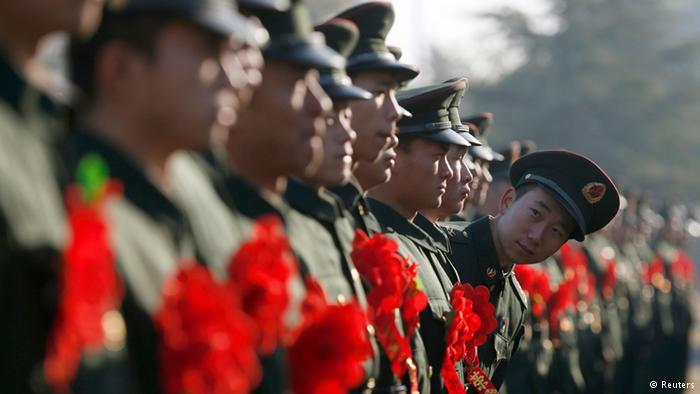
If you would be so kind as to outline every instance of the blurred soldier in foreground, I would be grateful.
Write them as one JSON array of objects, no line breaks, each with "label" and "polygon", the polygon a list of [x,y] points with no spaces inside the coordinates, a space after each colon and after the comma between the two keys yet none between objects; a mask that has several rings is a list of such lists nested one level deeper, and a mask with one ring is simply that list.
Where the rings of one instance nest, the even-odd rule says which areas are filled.
[{"label": "blurred soldier in foreground", "polygon": [[41,361],[44,355],[47,335],[54,316],[56,299],[56,269],[60,263],[60,253],[68,239],[59,181],[64,176],[62,163],[58,158],[57,145],[65,136],[67,85],[63,79],[43,66],[38,60],[39,43],[51,33],[62,32],[84,36],[90,34],[100,21],[101,1],[4,1],[0,8],[0,313],[5,318],[0,333],[0,378],[3,393],[44,391]]}]

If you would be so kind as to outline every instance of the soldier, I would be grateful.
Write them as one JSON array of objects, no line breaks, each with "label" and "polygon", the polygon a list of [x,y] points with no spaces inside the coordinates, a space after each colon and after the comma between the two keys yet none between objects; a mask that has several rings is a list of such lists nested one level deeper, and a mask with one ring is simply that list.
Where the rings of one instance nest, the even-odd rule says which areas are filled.
[{"label": "soldier", "polygon": [[167,326],[156,327],[166,295],[164,291],[181,269],[212,262],[203,260],[192,233],[191,220],[177,203],[173,191],[175,187],[168,165],[177,152],[185,149],[200,150],[208,148],[214,129],[230,127],[229,122],[236,113],[237,88],[243,89],[248,82],[233,86],[231,81],[246,81],[243,68],[235,60],[239,45],[259,46],[260,30],[237,12],[232,3],[192,0],[157,2],[145,1],[113,2],[107,6],[104,20],[95,35],[88,40],[74,39],[70,49],[72,79],[81,90],[77,113],[78,128],[71,137],[69,148],[77,184],[83,198],[98,198],[108,191],[111,180],[118,182],[124,192],[105,206],[106,248],[114,253],[114,274],[123,285],[124,294],[107,294],[116,298],[115,311],[109,311],[110,331],[106,331],[105,348],[80,367],[73,390],[77,392],[161,392],[169,382],[162,377],[173,371],[170,361],[158,358],[167,334]]},{"label": "soldier", "polygon": [[0,120],[0,313],[5,319],[0,330],[0,346],[3,350],[0,356],[0,377],[3,393],[42,391],[41,361],[44,356],[47,336],[55,312],[56,294],[56,268],[59,263],[59,256],[68,239],[59,181],[64,175],[61,170],[63,165],[58,158],[57,145],[65,137],[66,127],[65,122],[67,94],[65,81],[40,63],[38,56],[41,41],[52,32],[64,32],[79,35],[88,35],[99,24],[101,1],[40,1],[4,1],[0,7]]},{"label": "soldier", "polygon": [[618,194],[614,185],[600,168],[587,158],[564,150],[532,153],[515,162],[510,171],[511,187],[503,195],[498,215],[494,217],[484,217],[464,228],[454,228],[450,235],[452,250],[451,257],[462,280],[473,285],[487,285],[491,290],[491,302],[496,307],[497,331],[490,336],[486,344],[479,348],[481,367],[495,386],[499,388],[506,376],[508,361],[516,350],[523,333],[523,318],[528,304],[512,271],[514,264],[528,264],[542,261],[556,252],[562,244],[571,238],[583,241],[585,235],[601,228],[613,218],[619,206]]},{"label": "soldier", "polygon": [[[376,184],[386,182],[391,175],[391,168],[395,160],[394,148],[397,142],[395,134],[396,123],[401,119],[403,112],[396,101],[396,91],[400,85],[414,78],[419,74],[415,67],[399,62],[386,45],[385,39],[393,24],[395,15],[391,3],[383,2],[368,2],[341,12],[337,17],[347,19],[355,23],[360,33],[357,45],[349,56],[346,69],[354,84],[370,92],[374,96],[371,100],[352,102],[350,108],[353,113],[352,128],[357,132],[357,138],[353,145],[353,172],[354,176],[346,186],[331,189],[342,199],[347,210],[351,212],[354,219],[354,228],[364,230],[369,236],[380,231],[380,227],[371,213],[364,196],[367,189]],[[371,176],[361,176],[363,164],[375,163],[381,167],[381,171],[370,170]]]},{"label": "soldier", "polygon": [[[351,176],[352,143],[355,139],[355,133],[350,126],[352,115],[349,106],[354,100],[367,100],[371,98],[371,93],[353,85],[343,68],[328,68],[320,70],[320,84],[333,102],[333,110],[325,114],[326,132],[323,138],[323,158],[317,170],[312,174],[301,173],[290,179],[284,196],[285,200],[300,216],[299,221],[308,222],[308,226],[320,226],[320,231],[309,232],[307,236],[316,251],[314,255],[303,253],[310,275],[317,279],[333,302],[341,302],[352,297],[357,297],[363,307],[367,309],[365,292],[358,272],[350,258],[354,230],[351,224],[344,215],[342,204],[336,196],[329,192],[325,187],[346,185]],[[385,356],[380,360],[378,343],[374,341],[375,359],[367,364],[365,383],[352,392],[401,392],[400,384],[393,381]],[[341,19],[334,19],[317,27],[325,36],[327,45],[345,57],[351,52],[357,42],[358,30],[352,22]],[[299,247],[311,248],[310,243]]]},{"label": "soldier", "polygon": [[483,204],[487,194],[489,186],[493,179],[489,167],[492,162],[500,162],[504,160],[503,156],[491,148],[488,144],[487,138],[493,126],[494,118],[492,113],[488,112],[463,118],[462,121],[479,140],[482,144],[470,148],[469,153],[472,158],[475,165],[474,179],[472,186],[473,191],[470,195],[466,205],[475,209]]},{"label": "soldier", "polygon": [[[447,155],[449,163],[454,175],[448,181],[445,193],[438,208],[423,210],[420,214],[431,223],[435,223],[439,220],[445,220],[461,212],[464,208],[465,203],[471,191],[470,186],[474,179],[474,177],[470,169],[475,168],[468,154],[468,146],[455,144],[451,144]],[[472,135],[468,127],[462,124],[459,112],[459,107],[463,97],[467,90],[465,84],[465,89],[457,93],[448,108],[450,121],[453,129],[459,133],[467,142],[469,146],[477,146],[481,144],[479,140]],[[439,236],[436,240],[441,239],[446,242],[448,240],[443,236]],[[425,230],[430,227],[421,227]],[[426,221],[420,221],[425,224]]]},{"label": "soldier", "polygon": [[[468,142],[453,130],[447,110],[455,95],[466,89],[466,80],[460,79],[453,82],[400,92],[400,105],[413,113],[413,117],[402,119],[399,125],[399,142],[396,161],[390,181],[370,189],[369,194],[372,211],[380,222],[383,232],[396,239],[418,264],[418,273],[429,301],[429,307],[421,313],[421,323],[420,332],[425,345],[431,371],[431,392],[440,393],[446,390],[442,375],[442,364],[445,352],[448,315],[452,309],[449,294],[457,277],[454,269],[439,251],[430,236],[412,222],[419,210],[439,207],[447,182],[453,175],[446,157],[450,144],[467,146]],[[457,373],[461,375],[461,364],[457,364]]]}]

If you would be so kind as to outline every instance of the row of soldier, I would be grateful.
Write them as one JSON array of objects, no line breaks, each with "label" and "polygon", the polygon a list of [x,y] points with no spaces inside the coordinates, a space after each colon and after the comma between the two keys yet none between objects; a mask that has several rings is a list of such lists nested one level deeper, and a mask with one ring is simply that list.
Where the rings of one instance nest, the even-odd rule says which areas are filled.
[{"label": "row of soldier", "polygon": [[[488,164],[500,158],[483,139],[493,116],[486,114],[463,119],[458,110],[467,88],[466,77],[415,89],[399,89],[418,75],[416,67],[400,62],[401,50],[384,43],[395,17],[390,3],[370,2],[348,9],[312,30],[305,3],[298,0],[138,0],[60,3],[36,0],[5,3],[0,16],[1,69],[0,158],[0,309],[8,324],[0,325],[2,392],[114,392],[425,393],[494,392],[509,378],[528,368],[508,366],[523,337],[533,348],[555,338],[556,355],[572,362],[545,364],[552,387],[575,387],[551,380],[551,376],[598,388],[589,379],[606,375],[573,361],[583,333],[570,342],[564,322],[595,324],[605,300],[586,298],[573,309],[563,300],[554,334],[535,333],[537,326],[513,267],[547,260],[564,246],[608,225],[621,205],[616,187],[602,169],[583,156],[563,150],[534,152],[508,164],[499,194],[486,216],[472,222],[449,220],[464,210],[466,200],[487,197]],[[40,39],[54,30],[72,33],[67,56],[73,89],[68,106],[64,106],[65,91],[35,60]],[[653,277],[661,295],[682,286]]]}]

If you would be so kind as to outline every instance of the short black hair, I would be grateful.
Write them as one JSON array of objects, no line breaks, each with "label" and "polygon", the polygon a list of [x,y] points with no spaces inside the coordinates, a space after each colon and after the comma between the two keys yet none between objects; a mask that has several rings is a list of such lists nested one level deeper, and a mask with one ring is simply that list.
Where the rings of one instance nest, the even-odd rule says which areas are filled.
[{"label": "short black hair", "polygon": [[171,13],[165,12],[134,12],[116,15],[106,13],[98,30],[89,39],[71,38],[68,50],[69,76],[73,84],[78,90],[75,104],[78,109],[84,110],[93,102],[97,95],[95,82],[97,63],[101,49],[109,42],[119,41],[142,53],[148,58],[153,58],[158,34],[167,25],[182,18]]}]

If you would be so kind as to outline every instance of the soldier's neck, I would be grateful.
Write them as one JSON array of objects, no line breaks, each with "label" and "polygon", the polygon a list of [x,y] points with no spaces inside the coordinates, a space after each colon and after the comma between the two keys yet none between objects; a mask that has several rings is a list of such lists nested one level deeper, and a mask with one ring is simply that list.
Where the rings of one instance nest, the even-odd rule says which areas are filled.
[{"label": "soldier's neck", "polygon": [[114,116],[116,112],[103,109],[96,109],[85,123],[89,130],[116,148],[136,163],[141,166],[144,172],[151,181],[164,195],[170,195],[172,191],[167,169],[167,162],[178,149],[165,143],[162,134],[157,135],[127,120],[125,116]]},{"label": "soldier's neck", "polygon": [[256,186],[280,198],[285,193],[287,186],[287,177],[276,174],[272,174],[265,170],[259,161],[246,160],[235,154],[229,154],[229,164],[232,169],[238,176]]},{"label": "soldier's neck", "polygon": [[490,219],[489,224],[493,242],[494,245],[499,266],[505,271],[509,271],[512,267],[514,263],[509,260],[506,255],[504,251],[502,243],[497,230],[498,221],[498,217]]}]

